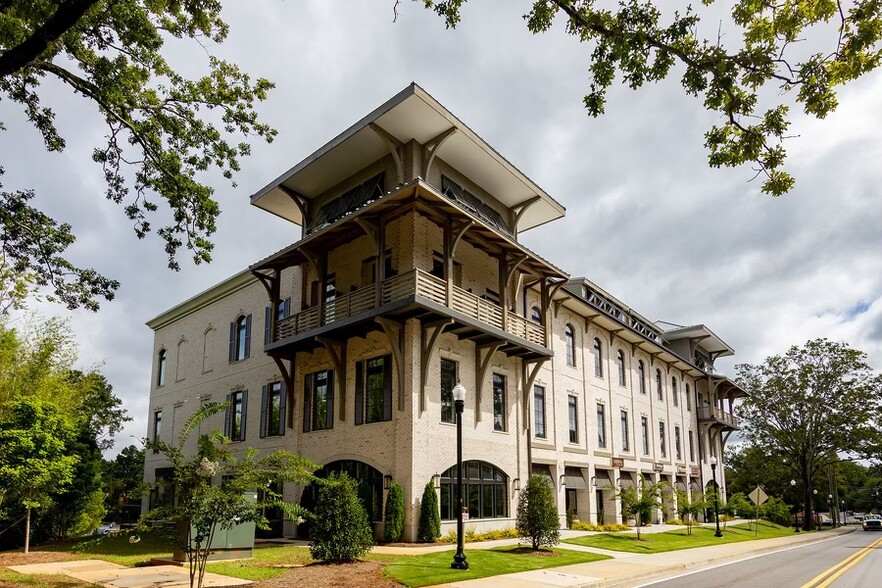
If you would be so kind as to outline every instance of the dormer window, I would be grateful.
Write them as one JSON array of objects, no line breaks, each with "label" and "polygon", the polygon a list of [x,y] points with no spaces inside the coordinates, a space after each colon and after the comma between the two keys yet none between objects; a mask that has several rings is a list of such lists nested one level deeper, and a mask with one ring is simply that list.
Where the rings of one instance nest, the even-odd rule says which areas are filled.
[{"label": "dormer window", "polygon": [[380,173],[359,185],[352,188],[340,196],[323,205],[307,227],[306,234],[310,234],[343,218],[384,196],[384,174]]},{"label": "dormer window", "polygon": [[491,227],[509,235],[511,234],[507,224],[500,213],[496,210],[489,206],[478,197],[466,190],[461,186],[447,177],[442,175],[442,183],[441,192],[443,196],[456,203],[462,208],[477,217],[486,224]]}]

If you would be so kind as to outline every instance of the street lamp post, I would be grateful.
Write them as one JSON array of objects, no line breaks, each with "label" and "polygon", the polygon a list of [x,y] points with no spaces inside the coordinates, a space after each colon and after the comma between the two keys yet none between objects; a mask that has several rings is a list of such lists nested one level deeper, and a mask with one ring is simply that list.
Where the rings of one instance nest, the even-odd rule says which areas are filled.
[{"label": "street lamp post", "polygon": [[714,536],[719,538],[723,536],[719,524],[719,491],[716,480],[716,473],[717,460],[715,456],[711,456],[710,462],[715,493],[714,496],[714,508],[716,528]]},{"label": "street lamp post", "polygon": [[834,515],[833,498],[832,494],[828,494],[828,509],[830,513],[831,524],[834,529],[836,526],[836,519]]},{"label": "street lamp post", "polygon": [[796,483],[795,479],[791,479],[790,484],[794,491],[794,495],[796,499],[794,507],[794,528],[795,532],[800,533],[800,528],[798,518],[798,508],[799,504],[798,495],[796,488]]},{"label": "street lamp post", "polygon": [[465,570],[470,569],[463,550],[464,529],[463,531],[463,509],[464,505],[463,492],[462,449],[462,417],[466,393],[466,389],[461,383],[457,383],[453,390],[454,404],[456,415],[457,439],[457,503],[458,507],[457,514],[457,551],[451,564],[451,568]]},{"label": "street lamp post", "polygon": [[814,523],[820,519],[817,512],[818,504],[817,500],[818,490],[814,489],[811,496],[811,506],[810,510],[812,514],[811,522],[811,526],[806,526],[806,521],[804,521],[803,525],[806,530],[817,530],[817,526],[819,526]]}]

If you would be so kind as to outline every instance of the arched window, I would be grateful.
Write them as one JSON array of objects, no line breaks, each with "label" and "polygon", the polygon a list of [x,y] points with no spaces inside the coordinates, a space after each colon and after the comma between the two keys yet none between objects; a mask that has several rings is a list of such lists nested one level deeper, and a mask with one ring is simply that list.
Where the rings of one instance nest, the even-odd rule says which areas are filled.
[{"label": "arched window", "polygon": [[[364,462],[353,460],[341,460],[326,464],[313,474],[318,478],[326,478],[330,475],[345,473],[357,482],[358,490],[358,496],[368,516],[368,520],[376,522],[382,520],[383,485],[383,473]],[[318,500],[320,483],[313,482],[303,490],[300,505],[311,511],[314,507]],[[308,537],[309,531],[309,523],[304,523],[298,526],[298,536]]]},{"label": "arched window", "polygon": [[534,323],[542,325],[542,316],[541,311],[537,306],[533,306],[531,310],[531,319]]},{"label": "arched window", "polygon": [[235,321],[230,324],[230,345],[229,362],[247,359],[250,355],[250,339],[252,314],[239,316]]},{"label": "arched window", "polygon": [[566,357],[567,365],[572,366],[576,366],[575,337],[575,330],[573,326],[569,324],[566,324],[565,329],[566,351]]},{"label": "arched window", "polygon": [[594,343],[593,347],[594,351],[594,357],[595,375],[598,377],[603,377],[602,349],[602,343],[598,338],[594,338]]},{"label": "arched window", "polygon": [[676,377],[672,376],[671,381],[671,390],[673,404],[675,407],[679,405],[679,398],[678,394],[677,381]]},{"label": "arched window", "polygon": [[617,350],[617,360],[619,381],[619,385],[624,386],[626,385],[625,356],[623,350]]},{"label": "arched window", "polygon": [[689,383],[685,383],[685,402],[687,411],[691,411],[691,399],[690,395],[691,395],[690,387]]},{"label": "arched window", "polygon": [[161,386],[165,384],[166,372],[167,354],[165,349],[161,349],[158,355],[157,378],[157,386]]},{"label": "arched window", "polygon": [[660,369],[656,369],[656,378],[657,396],[658,400],[664,401],[662,381],[662,375]]},{"label": "arched window", "polygon": [[[468,461],[463,463],[463,503],[468,507],[469,519],[494,518],[503,518],[508,516],[508,477],[500,470],[491,464],[480,461]],[[456,518],[456,467],[454,466],[441,474],[440,511],[442,520],[451,520]]]},{"label": "arched window", "polygon": [[646,393],[645,368],[645,366],[642,360],[638,360],[637,370],[639,383],[639,392],[645,395]]}]

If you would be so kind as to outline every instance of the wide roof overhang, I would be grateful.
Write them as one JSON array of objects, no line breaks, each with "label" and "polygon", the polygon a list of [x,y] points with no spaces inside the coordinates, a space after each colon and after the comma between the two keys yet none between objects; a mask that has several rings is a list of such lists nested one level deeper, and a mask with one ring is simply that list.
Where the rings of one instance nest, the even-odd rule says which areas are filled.
[{"label": "wide roof overhang", "polygon": [[562,217],[566,211],[563,207],[418,85],[414,82],[392,98],[251,196],[252,204],[299,225],[303,224],[302,212],[291,198],[291,192],[309,200],[316,198],[341,180],[359,171],[389,153],[389,145],[374,128],[378,127],[403,144],[413,140],[425,145],[447,133],[452,133],[437,147],[435,155],[441,158],[508,207],[514,207],[534,201],[520,217],[516,231],[523,231]]},{"label": "wide roof overhang", "polygon": [[730,356],[734,355],[734,349],[732,348],[703,324],[699,324],[666,331],[663,333],[664,340],[671,341],[682,339],[693,339],[697,341],[698,345],[710,353],[715,358]]}]

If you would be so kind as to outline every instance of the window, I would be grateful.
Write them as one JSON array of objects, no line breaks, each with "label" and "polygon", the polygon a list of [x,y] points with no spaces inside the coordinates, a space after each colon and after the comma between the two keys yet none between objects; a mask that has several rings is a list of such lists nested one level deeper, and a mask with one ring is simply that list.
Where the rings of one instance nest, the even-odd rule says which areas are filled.
[{"label": "window", "polygon": [[641,416],[641,427],[642,439],[643,455],[649,455],[650,451],[648,419],[646,416]]},{"label": "window", "polygon": [[246,430],[247,404],[247,391],[237,391],[227,395],[227,400],[228,404],[226,412],[224,435],[232,441],[241,441],[245,440]]},{"label": "window", "polygon": [[673,405],[675,407],[679,406],[679,398],[677,385],[677,381],[676,377],[672,377],[671,382],[671,393]]},{"label": "window", "polygon": [[362,361],[356,362],[355,419],[355,425],[392,420],[392,358],[389,354],[382,356]]},{"label": "window", "polygon": [[593,347],[594,353],[594,357],[595,375],[598,377],[603,377],[602,350],[602,344],[598,338],[594,338],[594,343]]},{"label": "window", "polygon": [[[153,428],[153,432],[152,439],[155,441],[160,440],[161,436],[162,410],[158,410],[154,412]],[[160,449],[154,448],[152,453],[158,453]]]},{"label": "window", "polygon": [[[290,309],[291,299],[287,298],[283,300],[280,300],[276,312],[276,322],[280,321],[290,316]],[[271,329],[272,323],[271,310],[271,306],[266,306],[265,309],[264,336],[264,345],[271,343]]]},{"label": "window", "polygon": [[542,325],[542,316],[541,311],[537,306],[533,306],[531,310],[531,319],[534,323]]},{"label": "window", "polygon": [[681,438],[680,427],[676,425],[674,429],[675,437],[675,454],[677,461],[682,460]]},{"label": "window", "polygon": [[[364,287],[373,284],[377,281],[377,271],[376,256],[372,256],[362,261],[361,276],[361,286]],[[384,279],[395,276],[397,272],[394,270],[392,253],[392,249],[386,249],[384,253]],[[443,273],[443,265],[442,270]]]},{"label": "window", "polygon": [[494,373],[493,376],[493,426],[495,431],[506,431],[506,378],[502,375]]},{"label": "window", "polygon": [[575,331],[572,325],[566,323],[565,330],[566,352],[566,360],[568,366],[576,366],[575,338]]},{"label": "window", "polygon": [[453,389],[457,382],[457,362],[442,357],[441,362],[441,422],[454,423]]},{"label": "window", "polygon": [[158,357],[157,376],[157,386],[163,386],[165,382],[166,374],[167,354],[165,348],[159,351]]},{"label": "window", "polygon": [[689,383],[685,383],[685,402],[687,411],[691,411],[691,400],[690,395],[691,395]]},{"label": "window", "polygon": [[694,444],[693,431],[689,430],[688,433],[689,455],[690,462],[695,462]]},{"label": "window", "polygon": [[605,416],[605,407],[601,404],[597,404],[596,414],[597,420],[598,442],[598,447],[602,448],[606,448],[606,439]]},{"label": "window", "polygon": [[262,387],[260,430],[259,436],[262,438],[276,436],[281,436],[285,434],[285,418],[286,398],[285,389],[283,383],[279,382],[274,382]]},{"label": "window", "polygon": [[545,388],[537,385],[534,388],[534,418],[535,436],[541,438],[546,438],[545,398]]},{"label": "window", "polygon": [[303,407],[304,411],[303,428],[304,432],[333,428],[334,380],[334,371],[329,369],[307,374],[304,381],[304,400]]},{"label": "window", "polygon": [[[502,471],[488,463],[477,461],[465,461],[463,465],[463,503],[468,509],[469,519],[503,518],[508,516],[508,478]],[[457,478],[456,466],[455,465],[441,474],[440,503],[440,515],[442,520],[452,520],[456,518],[457,512],[456,490]]]},{"label": "window", "polygon": [[646,385],[645,370],[645,366],[642,360],[638,360],[637,371],[638,378],[639,384],[639,393],[645,395],[646,393]]},{"label": "window", "polygon": [[568,411],[569,433],[569,439],[570,443],[579,443],[578,420],[578,401],[576,396],[569,395],[568,398]]},{"label": "window", "polygon": [[252,315],[248,314],[247,316],[243,315],[230,324],[229,359],[230,362],[238,361],[246,359],[250,356],[250,335],[251,331]]},{"label": "window", "polygon": [[659,450],[661,457],[666,457],[667,454],[666,449],[666,444],[665,423],[661,420],[659,423]]},{"label": "window", "polygon": [[626,379],[625,356],[623,350],[617,350],[617,361],[619,381],[619,386],[626,386]]},{"label": "window", "polygon": [[620,415],[621,421],[622,447],[622,452],[630,452],[630,445],[629,424],[628,413],[626,410],[622,410]]},{"label": "window", "polygon": [[660,369],[656,369],[656,376],[657,396],[658,400],[663,401],[664,399],[662,381],[662,377]]}]

